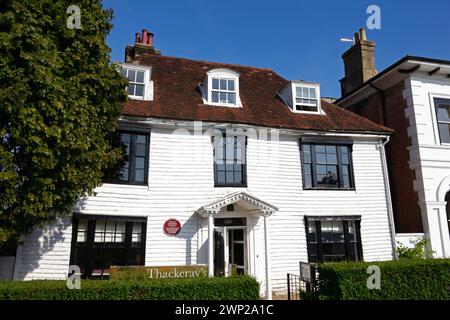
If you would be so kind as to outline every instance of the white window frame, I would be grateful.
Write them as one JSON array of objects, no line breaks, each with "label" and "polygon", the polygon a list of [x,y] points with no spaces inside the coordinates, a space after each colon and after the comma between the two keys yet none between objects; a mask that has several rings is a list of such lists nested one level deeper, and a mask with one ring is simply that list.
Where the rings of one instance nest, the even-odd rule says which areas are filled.
[{"label": "white window frame", "polygon": [[151,71],[152,71],[151,67],[133,64],[129,64],[123,63],[125,64],[120,64],[120,69],[129,69],[139,71],[144,71],[144,96],[142,97],[128,94],[128,97],[132,99],[139,100],[143,100],[152,101],[153,99],[153,81],[151,81]]},{"label": "white window frame", "polygon": [[435,139],[436,145],[446,146],[450,146],[450,143],[442,142],[441,139],[439,131],[439,122],[437,117],[436,106],[434,102],[434,98],[441,99],[445,99],[450,100],[450,95],[446,94],[433,93],[429,93],[429,97],[432,117],[433,121],[433,128]]},{"label": "white window frame", "polygon": [[[321,107],[321,103],[320,86],[316,84],[304,83],[293,83],[292,86],[292,108],[293,112],[302,113],[307,113],[320,114]],[[297,88],[304,88],[313,89],[315,90],[316,98],[312,99],[310,98],[298,97],[297,94]],[[316,105],[310,104],[298,104],[297,102],[297,98],[300,99],[316,100],[317,104]],[[299,105],[303,105],[307,107],[316,107],[315,111],[302,110],[298,110],[297,107]]]},{"label": "white window frame", "polygon": [[[231,70],[227,69],[214,69],[207,72],[207,76],[202,87],[203,100],[204,104],[216,106],[233,107],[242,107],[242,103],[240,99],[239,88],[239,78],[240,74]],[[235,93],[235,103],[231,103],[215,102],[212,101],[212,91],[231,93]],[[214,79],[219,79],[219,88],[220,86],[220,80],[234,80],[235,91],[217,89],[213,89],[212,83]]]}]

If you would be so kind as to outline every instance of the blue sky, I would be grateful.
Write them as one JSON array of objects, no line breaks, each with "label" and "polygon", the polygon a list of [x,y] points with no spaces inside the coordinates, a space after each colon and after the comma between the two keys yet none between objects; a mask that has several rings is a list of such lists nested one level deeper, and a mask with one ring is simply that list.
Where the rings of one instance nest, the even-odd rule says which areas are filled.
[{"label": "blue sky", "polygon": [[450,60],[450,29],[448,25],[448,15],[450,11],[450,0],[429,0],[425,2],[416,0],[377,1],[353,0],[328,1],[322,0],[276,0],[269,1],[229,0],[225,1],[209,0],[160,1],[142,0],[104,0],[104,7],[114,9],[114,27],[108,38],[108,44],[112,49],[112,59],[117,62],[123,61],[125,45],[134,43],[134,34],[145,27],[155,34],[154,45],[165,55],[270,68],[287,79],[312,81],[321,83],[322,96],[340,97],[339,79],[343,78],[343,65],[341,56],[351,44],[338,41],[343,37],[351,38],[354,32],[365,25],[369,16],[366,12],[368,6],[374,4],[381,8],[381,30],[367,30],[368,39],[376,41],[376,64],[379,72],[407,54]]}]

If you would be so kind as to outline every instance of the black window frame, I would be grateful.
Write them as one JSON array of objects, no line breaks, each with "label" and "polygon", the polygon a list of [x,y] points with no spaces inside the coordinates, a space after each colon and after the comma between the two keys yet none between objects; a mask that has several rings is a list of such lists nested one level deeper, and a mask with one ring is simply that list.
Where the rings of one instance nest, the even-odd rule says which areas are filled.
[{"label": "black window frame", "polygon": [[[241,183],[230,183],[224,182],[226,183],[219,182],[218,175],[218,163],[216,163],[216,152],[217,152],[216,148],[217,144],[214,137],[212,137],[213,146],[214,178],[214,187],[247,187],[247,146],[248,138],[247,136],[236,134],[238,135],[230,135],[236,139],[244,138],[242,147],[244,148],[243,157],[243,162],[240,164],[242,176]],[[223,132],[222,137],[223,141],[224,141],[221,147],[225,149],[227,136],[225,132]],[[235,142],[234,149],[234,153],[236,159],[236,152],[237,145]],[[235,174],[234,167],[237,164],[233,162],[233,174]],[[224,149],[223,154],[226,158],[226,153]],[[225,178],[226,176],[226,171],[225,172]],[[235,158],[234,161],[237,161]],[[230,138],[230,136],[227,137]]]},{"label": "black window frame", "polygon": [[[110,139],[110,143],[113,148],[119,148],[119,146],[115,145],[114,140],[117,134],[130,134],[131,143],[130,144],[129,164],[128,181],[121,180],[113,177],[114,170],[117,170],[117,167],[109,168],[105,174],[104,183],[118,184],[135,185],[148,185],[149,166],[150,148],[150,132],[146,131],[141,131],[125,130],[119,129],[111,135]],[[145,136],[146,140],[145,147],[144,172],[144,181],[134,181],[136,166],[135,168],[136,156],[136,136],[138,135]]]},{"label": "black window frame", "polygon": [[[339,260],[340,261],[364,261],[363,254],[361,236],[361,216],[355,216],[348,217],[342,216],[305,216],[304,219],[306,239],[307,241],[307,247],[308,261],[311,263],[324,263],[323,255],[324,251],[324,245],[333,245],[333,242],[322,242],[322,232],[321,225],[322,221],[342,221],[343,225],[344,241],[339,244],[344,244],[345,259]],[[315,223],[316,235],[316,242],[311,243],[309,236],[309,222],[311,221]],[[355,227],[354,234],[356,240],[352,242],[349,237],[349,222],[353,222]],[[355,255],[356,259],[350,259],[350,246],[356,245]],[[316,245],[315,255],[312,246]],[[316,256],[317,259],[312,258]]]},{"label": "black window frame", "polygon": [[[123,250],[121,258],[124,260],[124,266],[128,266],[145,265],[145,259],[147,224],[147,217],[129,217],[123,216],[95,215],[77,214],[72,215],[72,233],[70,259],[70,265],[78,265],[82,270],[82,278],[103,278],[109,274],[109,266],[103,265],[101,275],[93,275],[94,265],[94,257],[103,250],[103,255],[106,260],[106,250],[114,250],[118,251]],[[106,221],[125,222],[125,240],[122,242],[95,242],[96,225],[97,221]],[[78,242],[78,227],[80,219],[86,219],[88,222],[86,241],[82,242]],[[132,242],[133,232],[133,223],[141,223],[141,233],[139,242]],[[132,263],[133,259],[133,252],[139,252],[139,264]],[[84,254],[79,254],[80,251],[84,251]]]},{"label": "black window frame", "polygon": [[[441,145],[449,145],[450,143],[450,141],[446,142],[443,142],[441,132],[439,127],[441,124],[450,126],[450,122],[441,120],[439,120],[439,115],[438,110],[441,104],[448,105],[450,105],[450,99],[448,98],[440,98],[436,97],[433,99],[435,110],[437,127],[437,131],[439,136],[439,141]],[[446,101],[445,102],[447,103],[440,103],[442,102]]]},{"label": "black window frame", "polygon": [[[312,139],[299,139],[299,144],[301,160],[302,180],[302,190],[331,190],[354,191],[355,189],[354,169],[353,162],[353,142],[349,141],[333,141],[329,140],[323,141]],[[318,145],[331,146],[335,146],[337,151],[337,165],[338,187],[333,187],[329,185],[323,186],[318,185],[317,180],[317,165],[315,147]],[[344,186],[343,175],[341,171],[343,165],[348,165],[349,171],[348,177],[349,179],[349,187]],[[311,187],[306,186],[305,176],[306,172],[305,168],[307,165],[311,165]],[[310,145],[311,155],[311,163],[305,163],[304,146],[306,145]],[[342,156],[341,147],[348,147],[348,159],[349,163],[347,164],[342,163]]]}]

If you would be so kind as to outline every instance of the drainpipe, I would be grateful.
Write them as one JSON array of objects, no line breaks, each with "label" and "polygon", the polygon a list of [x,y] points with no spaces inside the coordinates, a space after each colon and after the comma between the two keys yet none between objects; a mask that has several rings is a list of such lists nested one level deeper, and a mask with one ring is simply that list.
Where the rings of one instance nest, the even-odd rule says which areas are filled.
[{"label": "drainpipe", "polygon": [[382,162],[383,175],[384,179],[385,187],[386,198],[388,209],[388,217],[391,236],[391,241],[393,253],[394,260],[398,259],[397,251],[396,238],[395,227],[393,213],[393,208],[391,194],[389,178],[388,173],[387,162],[386,158],[385,147],[390,140],[390,136],[387,136],[384,142],[380,141],[380,150]]}]

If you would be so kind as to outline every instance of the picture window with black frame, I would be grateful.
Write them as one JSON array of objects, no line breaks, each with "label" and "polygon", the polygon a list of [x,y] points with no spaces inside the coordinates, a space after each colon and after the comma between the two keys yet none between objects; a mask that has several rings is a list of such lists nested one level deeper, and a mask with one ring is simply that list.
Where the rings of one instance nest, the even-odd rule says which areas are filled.
[{"label": "picture window with black frame", "polygon": [[214,138],[214,165],[215,187],[242,187],[246,186],[246,137],[242,135],[225,135]]},{"label": "picture window with black frame", "polygon": [[302,155],[303,183],[303,189],[354,189],[352,161],[352,144],[336,144],[314,143],[301,143]]},{"label": "picture window with black frame", "polygon": [[107,217],[76,215],[73,219],[73,230],[71,252],[71,264],[79,266],[83,277],[89,277],[108,276],[110,266],[125,266],[144,265],[145,255],[145,242],[146,218]]},{"label": "picture window with black frame", "polygon": [[306,226],[308,253],[308,258],[309,262],[328,262],[351,261],[362,261],[362,252],[360,232],[360,219],[330,218],[322,218],[306,217]]},{"label": "picture window with black frame", "polygon": [[117,165],[107,171],[105,182],[113,183],[136,184],[147,185],[148,175],[149,147],[149,134],[143,133],[124,131],[117,131],[112,138],[112,148],[122,148],[123,156]]}]

